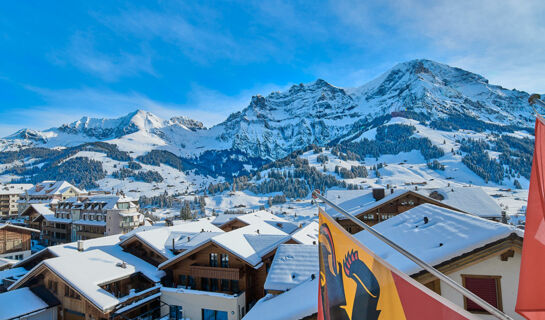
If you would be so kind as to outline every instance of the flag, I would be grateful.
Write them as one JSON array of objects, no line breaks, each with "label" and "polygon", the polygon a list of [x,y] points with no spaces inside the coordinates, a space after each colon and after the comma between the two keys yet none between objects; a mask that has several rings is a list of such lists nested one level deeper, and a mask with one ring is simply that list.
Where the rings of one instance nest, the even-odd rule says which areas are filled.
[{"label": "flag", "polygon": [[544,174],[545,148],[545,126],[541,119],[537,118],[535,126],[535,144],[530,182],[526,215],[526,221],[523,244],[522,257],[519,276],[519,283],[517,301],[515,310],[524,317],[531,320],[545,319],[545,203],[544,188],[545,178]]},{"label": "flag", "polygon": [[437,294],[402,272],[397,270],[360,243],[337,223],[324,211],[320,207],[319,212],[319,241],[320,271],[318,297],[318,320],[325,320],[408,320],[447,319],[451,320],[466,319],[476,319],[471,314]]}]

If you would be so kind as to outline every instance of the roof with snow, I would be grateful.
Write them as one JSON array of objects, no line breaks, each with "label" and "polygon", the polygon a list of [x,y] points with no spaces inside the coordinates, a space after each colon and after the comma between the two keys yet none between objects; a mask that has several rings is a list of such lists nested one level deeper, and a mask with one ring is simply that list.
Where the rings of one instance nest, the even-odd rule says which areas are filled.
[{"label": "roof with snow", "polygon": [[247,320],[266,320],[289,319],[301,319],[307,316],[317,313],[317,294],[318,282],[319,276],[313,280],[309,280],[302,283],[290,290],[278,295],[268,295],[258,301],[248,312],[243,319]]},{"label": "roof with snow", "polygon": [[147,230],[131,233],[122,237],[121,245],[127,242],[131,239],[138,239],[143,242],[168,259],[172,258],[175,256],[172,252],[172,241],[174,238],[175,243],[181,242],[181,246],[188,235],[193,237],[194,241],[192,244],[197,245],[201,243],[197,241],[202,239],[203,235],[197,239],[194,238],[197,233],[221,233],[225,232],[206,220],[202,219],[196,221],[192,221],[175,225],[170,227],[162,227],[150,228]]},{"label": "roof with snow", "polygon": [[296,230],[298,228],[297,224],[291,222],[265,210],[260,210],[255,212],[237,216],[236,215],[235,219],[243,222],[249,225],[260,222],[265,222],[289,234]]},{"label": "roof with snow", "polygon": [[0,195],[18,195],[23,193],[27,190],[33,187],[33,185],[31,184],[9,184],[1,185],[0,183]]},{"label": "roof with snow", "polygon": [[319,266],[318,245],[290,244],[283,244],[278,247],[273,261],[270,267],[264,287],[267,290],[275,290],[284,291],[289,290],[301,283],[309,279],[313,276],[318,278]]},{"label": "roof with snow", "polygon": [[[522,238],[522,231],[513,226],[496,222],[429,204],[423,204],[377,224],[373,228],[419,258],[432,265],[437,265],[443,262],[480,248],[514,234]],[[376,254],[398,269],[408,274],[413,274],[422,270],[419,266],[390,247],[366,231],[362,231],[354,235],[361,243],[370,249]],[[427,224],[423,218],[427,218]]]},{"label": "roof with snow", "polygon": [[312,221],[291,235],[292,239],[302,244],[308,244],[310,245],[315,244],[315,246],[318,242],[318,235],[319,225],[316,221]]},{"label": "roof with snow", "polygon": [[21,267],[17,267],[19,268],[13,268],[1,271],[0,272],[0,285],[5,279],[9,279],[16,280],[25,275],[25,274],[29,271]]},{"label": "roof with snow", "polygon": [[263,221],[256,221],[250,225],[227,232],[216,235],[203,242],[198,246],[185,251],[166,261],[159,265],[159,270],[197,251],[203,245],[210,243],[215,244],[232,253],[249,264],[254,267],[258,267],[262,261],[262,257],[272,251],[280,244],[290,239],[288,234],[275,227]]},{"label": "roof with snow", "polygon": [[0,229],[7,228],[13,228],[17,229],[21,231],[35,232],[39,233],[41,232],[40,230],[24,227],[17,225],[16,225],[9,223],[0,223]]},{"label": "roof with snow", "polygon": [[26,212],[31,209],[35,210],[39,215],[47,215],[54,214],[54,212],[50,210],[50,208],[48,204],[42,203],[32,203],[34,204],[30,204],[21,214],[22,215],[26,215]]},{"label": "roof with snow", "polygon": [[37,184],[31,188],[27,190],[27,194],[31,196],[38,196],[59,195],[64,193],[70,189],[72,189],[78,193],[83,193],[85,190],[81,190],[70,183],[66,181],[44,181]]},{"label": "roof with snow", "polygon": [[228,222],[229,222],[239,216],[242,216],[242,214],[221,214],[217,216],[216,216],[212,222],[212,224],[217,225],[215,226],[220,226]]},{"label": "roof with snow", "polygon": [[[350,191],[340,190],[334,190],[328,191],[326,198],[339,206],[352,215],[357,215],[361,213],[372,209],[377,206],[381,205],[413,191],[409,190],[403,189],[394,189],[393,192],[385,190],[385,197],[377,201],[373,196],[372,191],[354,190]],[[344,218],[344,216],[340,213],[326,205],[326,212],[331,216],[335,218]]]},{"label": "roof with snow", "polygon": [[[43,265],[60,277],[82,295],[103,311],[110,309],[120,303],[120,299],[100,287],[101,285],[128,277],[139,272],[154,282],[160,282],[160,277],[158,272],[153,270],[153,266],[141,261],[121,259],[109,253],[106,250],[96,249],[44,260],[26,275],[31,274]],[[25,276],[13,284],[10,288],[15,287],[26,280],[27,276]],[[125,267],[120,266],[125,261]]]},{"label": "roof with snow", "polygon": [[18,306],[16,307],[4,307],[0,308],[0,319],[12,319],[17,318],[42,310],[46,309],[50,306],[46,303],[28,288],[24,287],[19,289],[6,292],[0,294],[0,306]]},{"label": "roof with snow", "polygon": [[66,205],[70,205],[71,208],[78,208],[84,209],[93,208],[94,205],[100,208],[100,210],[109,210],[118,209],[117,206],[118,203],[129,203],[131,207],[136,207],[135,203],[137,200],[129,197],[113,195],[94,195],[92,196],[83,196],[71,197],[63,201],[59,202],[59,206]]},{"label": "roof with snow", "polygon": [[431,197],[441,202],[465,212],[486,218],[501,218],[502,209],[497,202],[480,187],[451,187],[447,188],[421,189],[418,192],[428,197]]}]

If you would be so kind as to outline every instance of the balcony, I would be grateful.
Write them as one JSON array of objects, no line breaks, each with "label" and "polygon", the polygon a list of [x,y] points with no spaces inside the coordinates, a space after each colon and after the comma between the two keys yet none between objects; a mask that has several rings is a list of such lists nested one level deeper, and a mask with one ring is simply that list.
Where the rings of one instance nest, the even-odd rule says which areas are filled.
[{"label": "balcony", "polygon": [[241,276],[241,270],[237,268],[230,268],[212,267],[206,266],[190,265],[190,275],[194,277],[209,278],[223,279],[230,280],[239,280]]},{"label": "balcony", "polygon": [[120,227],[123,228],[129,228],[138,227],[140,223],[139,221],[132,221],[128,222],[120,222]]}]

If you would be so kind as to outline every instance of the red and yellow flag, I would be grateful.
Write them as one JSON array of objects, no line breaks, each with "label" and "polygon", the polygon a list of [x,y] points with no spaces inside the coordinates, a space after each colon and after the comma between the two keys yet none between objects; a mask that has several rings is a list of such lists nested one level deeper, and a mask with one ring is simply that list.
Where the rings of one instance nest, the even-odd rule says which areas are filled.
[{"label": "red and yellow flag", "polygon": [[318,320],[370,320],[439,319],[470,319],[474,318],[471,314],[443,298],[400,271],[394,268],[356,240],[353,236],[348,233],[326,213],[320,207],[319,226],[320,275],[318,305]]},{"label": "red and yellow flag", "polygon": [[545,156],[545,125],[538,119],[536,119],[535,130],[535,144],[529,190],[526,217],[526,222],[524,235],[517,301],[515,310],[524,317],[531,320],[538,320],[545,319],[545,194],[544,190],[545,182],[544,168]]}]

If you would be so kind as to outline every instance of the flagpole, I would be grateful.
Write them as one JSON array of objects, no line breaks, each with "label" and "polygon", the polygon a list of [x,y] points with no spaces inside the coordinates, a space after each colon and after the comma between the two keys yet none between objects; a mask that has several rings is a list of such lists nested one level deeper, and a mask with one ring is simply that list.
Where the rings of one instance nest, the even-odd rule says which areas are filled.
[{"label": "flagpole", "polygon": [[362,221],[353,216],[320,194],[316,189],[312,194],[312,196],[321,200],[362,228],[393,248],[428,272],[446,283],[459,293],[477,304],[492,315],[503,320],[513,320],[513,319],[484,300],[476,295],[430,265],[401,247]]}]

